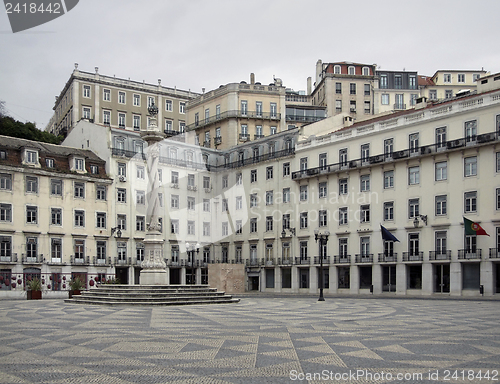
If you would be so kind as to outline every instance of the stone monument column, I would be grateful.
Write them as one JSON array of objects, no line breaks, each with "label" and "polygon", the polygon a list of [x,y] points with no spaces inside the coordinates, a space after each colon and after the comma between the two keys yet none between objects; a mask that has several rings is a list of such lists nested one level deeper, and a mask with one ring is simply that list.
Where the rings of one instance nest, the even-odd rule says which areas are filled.
[{"label": "stone monument column", "polygon": [[164,240],[159,221],[159,178],[158,174],[159,152],[159,142],[164,139],[164,135],[158,127],[157,122],[158,107],[153,104],[148,108],[149,116],[146,130],[141,130],[141,138],[148,143],[147,158],[148,190],[146,197],[147,214],[146,218],[147,226],[147,230],[144,241],[145,251],[145,255],[144,260],[141,265],[140,280],[140,285],[164,285],[168,284],[168,275],[163,256],[163,248]]}]

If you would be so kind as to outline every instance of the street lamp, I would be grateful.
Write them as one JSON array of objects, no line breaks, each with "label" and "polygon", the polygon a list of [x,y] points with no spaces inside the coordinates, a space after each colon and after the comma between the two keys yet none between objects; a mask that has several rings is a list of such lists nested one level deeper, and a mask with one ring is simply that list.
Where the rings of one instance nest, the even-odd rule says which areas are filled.
[{"label": "street lamp", "polygon": [[314,231],[316,244],[320,240],[320,249],[319,253],[320,257],[320,278],[319,282],[320,286],[320,295],[318,301],[325,301],[323,294],[323,289],[324,285],[323,278],[323,249],[324,249],[323,245],[326,245],[328,241],[328,238],[330,234],[331,233],[327,230],[322,233],[320,233],[319,229],[315,229]]},{"label": "street lamp", "polygon": [[199,253],[200,244],[198,242],[196,245],[192,245],[193,249],[191,250],[189,250],[189,249],[191,245],[188,243],[186,243],[186,247],[188,254],[188,261],[191,254],[190,260],[191,259],[192,268],[191,273],[191,277],[192,281],[191,282],[193,286],[195,283],[195,250],[197,254],[198,253]]},{"label": "street lamp", "polygon": [[426,226],[427,224],[427,215],[418,215],[414,217],[413,223],[415,228],[417,228],[419,224],[419,219],[423,221]]}]

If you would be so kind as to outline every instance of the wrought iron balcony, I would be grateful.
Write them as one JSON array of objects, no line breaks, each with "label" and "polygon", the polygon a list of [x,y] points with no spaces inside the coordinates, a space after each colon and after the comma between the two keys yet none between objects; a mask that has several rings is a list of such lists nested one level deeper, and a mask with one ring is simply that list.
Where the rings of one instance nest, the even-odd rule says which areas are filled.
[{"label": "wrought iron balcony", "polygon": [[259,260],[257,259],[247,259],[246,262],[246,266],[259,266]]},{"label": "wrought iron balcony", "polygon": [[12,263],[17,262],[17,254],[13,254],[15,255],[5,256],[0,256],[0,262],[7,263]]},{"label": "wrought iron balcony", "polygon": [[258,119],[267,120],[281,120],[281,113],[266,113],[254,111],[236,110],[231,110],[220,113],[214,115],[204,119],[201,119],[191,124],[187,125],[186,129],[191,130],[203,127],[213,123],[219,122],[219,121],[231,118]]},{"label": "wrought iron balcony", "polygon": [[423,261],[423,252],[403,252],[402,254],[403,258],[403,262],[419,262]]},{"label": "wrought iron balcony", "polygon": [[442,261],[451,260],[451,250],[448,250],[444,251],[430,251],[429,254],[429,260],[432,261]]},{"label": "wrought iron balcony", "polygon": [[292,265],[292,258],[288,257],[289,258],[278,258],[278,265]]},{"label": "wrought iron balcony", "polygon": [[298,265],[309,265],[310,263],[310,258],[308,257],[300,258],[302,257],[295,257],[295,264]]},{"label": "wrought iron balcony", "polygon": [[482,250],[480,249],[473,250],[467,249],[462,249],[458,250],[458,259],[461,260],[481,260],[482,258]]},{"label": "wrought iron balcony", "polygon": [[500,249],[496,248],[490,248],[489,251],[489,258],[492,259],[500,259]]},{"label": "wrought iron balcony", "polygon": [[43,259],[41,255],[33,256],[24,256],[23,254],[22,259],[22,263],[25,264],[41,264],[43,261]]},{"label": "wrought iron balcony", "polygon": [[387,253],[389,254],[383,253],[378,253],[378,261],[381,262],[397,262],[397,253]]},{"label": "wrought iron balcony", "polygon": [[[323,256],[323,265],[330,264],[330,256]],[[313,263],[317,265],[321,264],[321,261],[319,256],[315,256],[314,259]]]},{"label": "wrought iron balcony", "polygon": [[334,256],[334,264],[350,264],[351,262],[351,255],[338,255]]},{"label": "wrought iron balcony", "polygon": [[146,155],[143,153],[116,148],[112,148],[112,156],[123,157],[131,158],[136,156],[140,157],[144,160],[146,159]]},{"label": "wrought iron balcony", "polygon": [[355,262],[358,263],[373,263],[373,254],[356,254],[355,257]]}]

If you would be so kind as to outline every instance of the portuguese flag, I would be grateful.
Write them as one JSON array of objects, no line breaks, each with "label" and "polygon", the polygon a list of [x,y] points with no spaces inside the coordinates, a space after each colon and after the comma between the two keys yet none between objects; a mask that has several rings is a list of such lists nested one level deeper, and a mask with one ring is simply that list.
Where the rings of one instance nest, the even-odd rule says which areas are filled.
[{"label": "portuguese flag", "polygon": [[465,234],[468,235],[482,235],[491,236],[485,232],[485,231],[479,224],[467,219],[463,217],[464,222]]}]

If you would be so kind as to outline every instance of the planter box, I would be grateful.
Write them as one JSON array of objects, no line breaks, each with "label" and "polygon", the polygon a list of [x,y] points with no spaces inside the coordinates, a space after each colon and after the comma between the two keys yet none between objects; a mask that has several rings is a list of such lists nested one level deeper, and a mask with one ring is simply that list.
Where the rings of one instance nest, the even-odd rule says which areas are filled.
[{"label": "planter box", "polygon": [[40,291],[32,291],[28,290],[27,293],[27,300],[38,300],[42,299],[42,292]]},{"label": "planter box", "polygon": [[68,291],[69,295],[70,300],[71,299],[73,295],[81,295],[81,291],[79,290],[70,290]]}]

